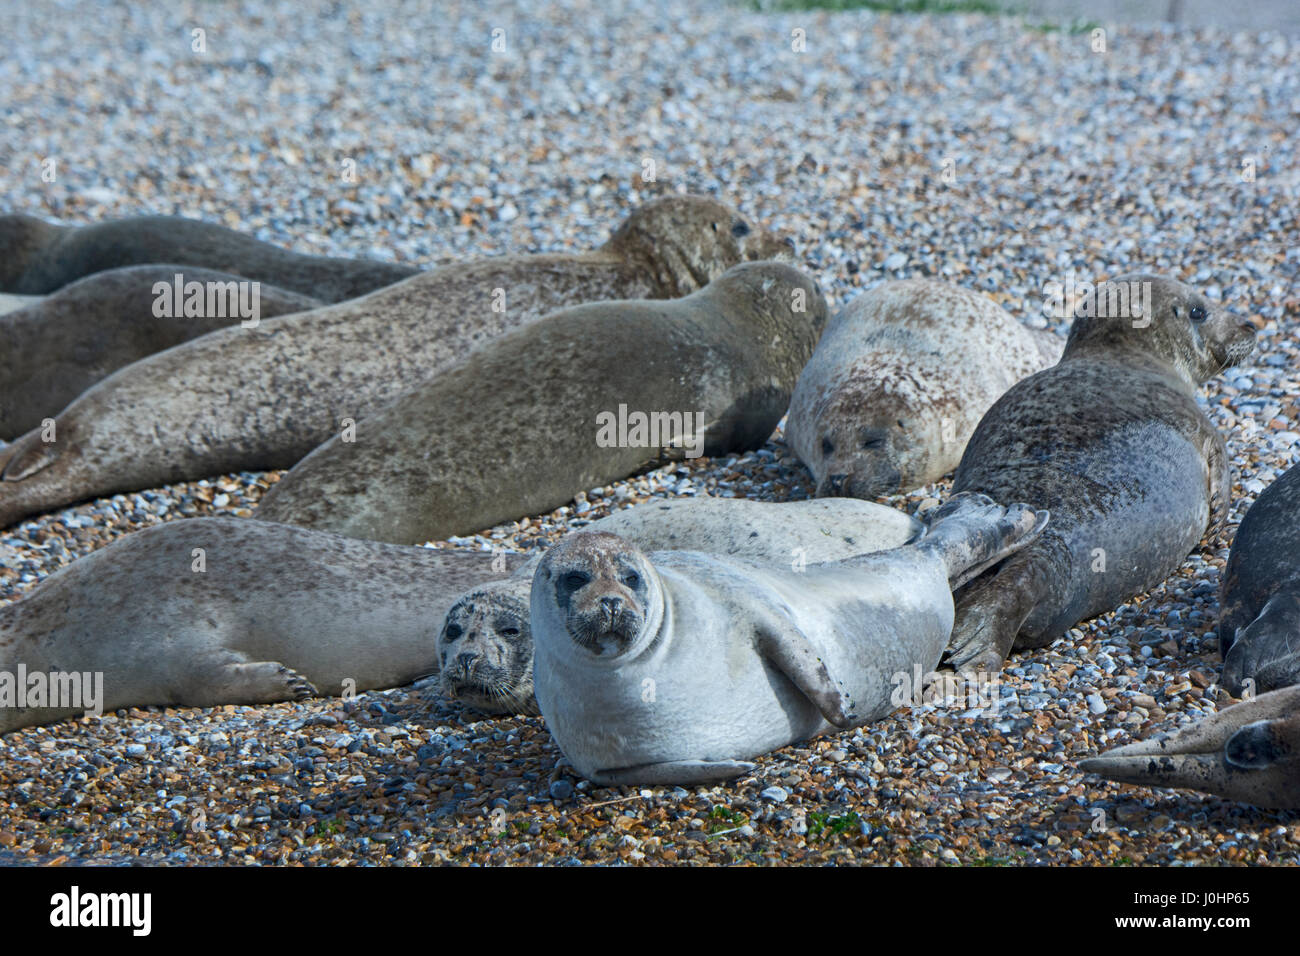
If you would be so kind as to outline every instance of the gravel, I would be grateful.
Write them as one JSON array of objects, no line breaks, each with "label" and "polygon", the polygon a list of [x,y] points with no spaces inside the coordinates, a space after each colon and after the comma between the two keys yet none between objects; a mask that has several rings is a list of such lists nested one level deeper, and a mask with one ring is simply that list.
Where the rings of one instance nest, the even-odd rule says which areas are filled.
[{"label": "gravel", "polygon": [[[1300,102],[1300,49],[1279,36],[1154,27],[1110,29],[1105,54],[1091,51],[1091,35],[1029,29],[1007,17],[752,12],[726,3],[567,2],[547,6],[401,4],[384,0],[361,7],[258,4],[23,5],[7,14],[0,207],[82,223],[145,212],[201,216],[304,251],[431,264],[475,255],[583,248],[601,241],[630,205],[672,189],[716,194],[796,238],[804,264],[838,303],[884,277],[939,276],[985,291],[1028,325],[1061,325],[1042,311],[1044,283],[1144,269],[1183,278],[1258,320],[1262,334],[1255,358],[1212,383],[1205,406],[1228,439],[1235,466],[1234,523],[1263,488],[1298,457],[1297,222],[1296,102]],[[1011,659],[994,714],[963,701],[919,703],[875,724],[764,756],[752,776],[714,788],[598,788],[576,777],[537,718],[486,719],[439,699],[432,685],[274,706],[132,710],[9,734],[0,743],[0,862],[323,863],[1055,863],[1300,863],[1300,819],[1195,794],[1124,787],[1080,775],[1077,759],[1213,712],[1221,705],[1215,592],[1233,529],[1202,544],[1169,581],[1042,650]],[[0,532],[0,599],[15,599],[50,572],[138,527],[203,514],[247,515],[276,475],[243,473],[91,502]],[[627,503],[682,494],[798,499],[812,489],[777,434],[762,450],[724,460],[696,460],[580,495],[570,507],[436,546],[531,548]],[[910,510],[943,494],[943,483],[888,501]],[[56,159],[56,181],[42,181],[40,159]],[[806,53],[791,50],[793,30],[805,30]],[[505,30],[506,52],[490,50],[495,28]],[[206,52],[192,51],[193,29],[205,30]],[[345,160],[356,161],[357,183],[343,180]]]}]

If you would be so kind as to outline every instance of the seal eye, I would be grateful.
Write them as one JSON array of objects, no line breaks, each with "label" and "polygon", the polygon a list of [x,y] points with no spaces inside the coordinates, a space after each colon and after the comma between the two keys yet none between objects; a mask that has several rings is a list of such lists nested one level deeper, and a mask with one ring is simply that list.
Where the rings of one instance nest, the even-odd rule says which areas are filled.
[{"label": "seal eye", "polygon": [[749,226],[744,221],[738,221],[731,227],[731,233],[733,237],[740,238],[749,234],[751,230]]},{"label": "seal eye", "polygon": [[1205,321],[1207,317],[1207,312],[1202,306],[1193,306],[1189,311],[1189,316],[1192,321],[1196,323],[1200,323]]},{"label": "seal eye", "polygon": [[831,455],[834,451],[834,446],[829,438],[824,437],[821,444],[821,448],[824,455]]},{"label": "seal eye", "polygon": [[561,587],[570,592],[575,592],[587,584],[590,580],[589,576],[583,573],[574,571],[565,574],[561,580]]},{"label": "seal eye", "polygon": [[445,638],[449,641],[453,641],[459,638],[463,634],[463,629],[458,625],[449,623],[446,627],[444,632]]},{"label": "seal eye", "polygon": [[520,633],[519,627],[512,627],[501,628],[500,632],[503,636],[510,637],[518,637]]},{"label": "seal eye", "polygon": [[635,589],[639,586],[641,580],[638,574],[633,571],[629,571],[623,578],[623,583],[630,588]]},{"label": "seal eye", "polygon": [[715,233],[718,231],[718,223],[714,222],[710,224],[712,229]]},{"label": "seal eye", "polygon": [[863,438],[861,447],[868,450],[875,449],[882,447],[884,443],[884,439],[880,436]]}]

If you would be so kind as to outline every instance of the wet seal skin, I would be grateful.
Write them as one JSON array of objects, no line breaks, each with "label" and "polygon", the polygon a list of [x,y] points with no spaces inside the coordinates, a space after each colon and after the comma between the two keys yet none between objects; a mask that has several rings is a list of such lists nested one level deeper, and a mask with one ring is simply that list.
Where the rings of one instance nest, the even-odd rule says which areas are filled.
[{"label": "wet seal skin", "polygon": [[130,706],[207,706],[265,703],[403,685],[438,671],[434,642],[439,621],[459,593],[515,569],[522,558],[478,552],[396,547],[247,519],[205,518],[176,521],[132,533],[48,576],[17,602],[0,607],[0,732],[82,715],[85,706],[21,707],[3,697],[4,676],[28,673],[102,674],[103,712]]},{"label": "wet seal skin", "polygon": [[[1151,296],[1137,315],[1115,315],[1084,300],[1077,311],[1061,362],[1013,386],[985,415],[968,444],[955,477],[953,491],[974,491],[1051,510],[1052,525],[1038,541],[974,581],[959,596],[949,660],[957,670],[996,671],[1012,649],[1043,647],[1081,621],[1107,611],[1166,579],[1210,529],[1223,525],[1231,486],[1225,442],[1196,403],[1196,388],[1252,352],[1255,340],[1254,327],[1180,282],[1151,275],[1131,275],[1113,281],[1146,283]],[[1098,302],[1111,302],[1109,282],[1097,286]]]},{"label": "wet seal skin", "polygon": [[534,577],[531,598],[536,699],[552,735],[577,771],[597,783],[610,785],[711,783],[751,772],[754,757],[817,734],[864,724],[891,711],[891,675],[934,667],[945,645],[953,617],[951,586],[1032,540],[1048,517],[1018,504],[1006,509],[981,496],[965,494],[934,510],[928,533],[912,545],[797,570],[686,550],[646,553],[617,535],[586,531],[566,536],[546,553]]},{"label": "wet seal skin", "polygon": [[1293,466],[1259,495],[1238,528],[1222,578],[1220,598],[1220,647],[1224,657],[1222,684],[1236,697],[1246,692],[1261,693],[1300,683],[1300,466]]},{"label": "wet seal skin", "polygon": [[1080,762],[1079,769],[1116,781],[1150,787],[1173,787],[1197,790],[1263,808],[1300,809],[1300,686],[1293,685],[1238,703],[1167,736],[1124,746]]},{"label": "wet seal skin", "polygon": [[160,216],[135,217],[78,227],[57,225],[25,214],[0,215],[0,291],[28,295],[46,295],[90,274],[133,265],[173,263],[237,275],[331,303],[358,297],[417,274],[420,269],[399,263],[299,254],[218,225],[182,217]]},{"label": "wet seal skin", "polygon": [[565,310],[492,343],[359,424],[354,441],[331,440],[306,457],[263,497],[255,516],[348,535],[400,543],[417,543],[480,530],[501,522],[553,510],[581,491],[644,471],[682,452],[669,446],[600,442],[600,416],[614,409],[682,413],[691,419],[692,440],[709,456],[759,447],[770,435],[788,406],[790,393],[826,322],[827,306],[812,278],[780,262],[739,264],[701,290],[677,300],[600,302]]},{"label": "wet seal skin", "polygon": [[[688,293],[742,260],[791,251],[787,241],[761,233],[723,203],[700,197],[676,196],[654,200],[634,210],[605,245],[589,253],[502,256],[439,267],[356,300],[258,323],[256,328],[223,328],[128,366],[88,390],[56,417],[52,442],[44,429],[35,429],[0,451],[0,528],[24,517],[93,497],[238,471],[291,467],[311,450],[467,356],[475,348],[565,306],[604,299],[671,297]],[[530,356],[503,381],[526,375],[538,356]]]},{"label": "wet seal skin", "polygon": [[[39,426],[44,417],[53,417],[90,386],[132,362],[221,328],[239,324],[245,319],[223,300],[219,315],[158,315],[156,285],[172,286],[178,273],[185,283],[214,284],[233,290],[248,281],[236,275],[176,264],[128,266],[94,273],[0,317],[0,439],[11,439]],[[322,301],[266,284],[259,284],[256,297],[257,321],[320,307]]]},{"label": "wet seal skin", "polygon": [[[790,568],[796,568],[899,547],[918,539],[925,532],[922,522],[894,508],[855,499],[825,498],[791,502],[764,502],[742,499],[699,497],[647,502],[597,520],[583,530],[613,533],[646,552],[677,550],[701,551]],[[486,713],[538,714],[533,688],[533,642],[528,608],[533,578],[540,556],[529,560],[505,580],[489,582],[462,594],[448,612],[436,646],[443,693]]]},{"label": "wet seal skin", "polygon": [[814,476],[817,496],[873,497],[907,492],[941,477],[956,468],[969,437],[988,408],[1016,382],[1057,362],[1065,341],[1053,333],[1026,328],[986,296],[951,283],[933,280],[884,281],[849,302],[833,319],[795,389],[786,428],[786,440]]}]

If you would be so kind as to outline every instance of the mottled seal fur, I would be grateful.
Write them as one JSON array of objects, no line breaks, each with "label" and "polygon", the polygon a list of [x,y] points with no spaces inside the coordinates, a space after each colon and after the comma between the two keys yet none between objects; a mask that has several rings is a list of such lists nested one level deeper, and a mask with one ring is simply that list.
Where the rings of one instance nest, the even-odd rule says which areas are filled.
[{"label": "mottled seal fur", "polygon": [[[0,318],[0,438],[8,439],[38,427],[44,418],[54,416],[89,387],[121,367],[217,329],[241,323],[242,317],[223,308],[221,316],[157,316],[155,286],[162,283],[172,287],[178,274],[184,283],[219,283],[223,288],[244,281],[240,276],[189,266],[164,264],[134,266],[93,273]],[[258,321],[321,306],[320,300],[265,284],[259,284],[257,302]]]},{"label": "mottled seal fur", "polygon": [[503,521],[553,510],[581,491],[651,468],[674,450],[637,441],[601,444],[600,418],[619,409],[686,414],[694,438],[703,423],[702,452],[707,456],[757,447],[769,437],[787,407],[791,389],[825,325],[826,304],[813,280],[784,263],[760,262],[737,265],[702,290],[671,302],[631,301],[594,303],[562,311],[490,344],[360,424],[352,442],[334,438],[305,458],[262,498],[257,517],[395,543],[415,543],[478,531]]},{"label": "mottled seal fur", "polygon": [[1294,466],[1264,490],[1250,508],[1238,528],[1223,575],[1220,598],[1220,647],[1224,657],[1222,684],[1238,697],[1245,689],[1258,693],[1300,683],[1300,466]]},{"label": "mottled seal fur", "polygon": [[956,468],[967,441],[983,414],[1014,383],[1057,362],[1065,342],[1053,333],[1028,329],[984,295],[941,280],[884,281],[851,301],[836,314],[796,386],[785,431],[786,441],[815,477],[817,494],[867,498],[905,492],[936,480]]},{"label": "mottled seal fur", "polygon": [[1079,762],[1080,769],[1115,781],[1153,787],[1176,787],[1201,791],[1263,808],[1300,808],[1300,686],[1290,686],[1238,703],[1167,737],[1127,745]]},{"label": "mottled seal fur", "polygon": [[[607,516],[582,529],[615,534],[644,551],[692,550],[795,568],[903,546],[924,533],[923,523],[894,508],[854,499],[827,498],[781,503],[703,497],[645,503]],[[443,692],[487,713],[538,713],[532,682],[533,645],[529,616],[530,591],[539,556],[528,561],[508,578],[475,587],[459,598],[448,612],[436,646]]]},{"label": "mottled seal fur", "polygon": [[617,535],[586,531],[565,537],[546,554],[536,571],[531,596],[536,697],[549,730],[574,768],[594,782],[611,785],[709,783],[751,771],[751,758],[823,732],[860,725],[890,712],[894,676],[936,665],[952,624],[951,585],[1030,540],[1047,516],[1018,505],[1007,510],[980,496],[959,496],[937,509],[929,533],[914,545],[796,570],[692,551],[643,552]]},{"label": "mottled seal fur", "polygon": [[81,227],[63,226],[24,215],[0,215],[0,291],[32,295],[49,294],[86,275],[126,266],[159,263],[176,263],[237,275],[328,302],[336,302],[358,297],[416,274],[417,267],[388,262],[299,254],[212,223],[180,217],[150,216],[121,219]]},{"label": "mottled seal fur", "polygon": [[[1080,303],[1061,362],[1015,385],[989,410],[970,439],[954,480],[953,491],[978,491],[999,500],[1023,501],[1052,512],[1052,525],[1038,541],[973,583],[958,598],[950,661],[962,671],[997,670],[1012,648],[1041,647],[1065,634],[1068,629],[1156,585],[1174,571],[1211,526],[1217,528],[1225,517],[1230,489],[1227,452],[1222,438],[1196,403],[1197,386],[1248,355],[1256,341],[1253,327],[1180,282],[1147,274],[1117,278],[1116,283],[1148,283],[1149,303],[1133,303],[1138,316],[1087,315],[1110,310]],[[1103,282],[1098,302],[1115,301]]]},{"label": "mottled seal fur", "polygon": [[[0,675],[54,671],[103,674],[104,711],[130,706],[252,704],[402,685],[438,670],[433,641],[443,614],[458,594],[515,566],[521,559],[475,552],[396,547],[247,519],[212,518],[176,521],[130,534],[50,575],[16,603],[0,607]],[[81,714],[71,707],[17,708],[0,708],[0,732]]]},{"label": "mottled seal fur", "polygon": [[[762,234],[723,203],[699,197],[667,197],[650,202],[634,211],[601,249],[585,254],[508,256],[477,260],[434,269],[360,299],[260,323],[255,328],[225,328],[129,365],[85,392],[57,417],[53,443],[36,429],[0,451],[0,528],[31,514],[92,497],[236,471],[290,467],[318,445],[360,420],[461,359],[481,344],[564,306],[605,299],[672,297],[692,291],[744,259],[790,251],[786,241]],[[533,356],[502,380],[507,383],[538,359]]]}]

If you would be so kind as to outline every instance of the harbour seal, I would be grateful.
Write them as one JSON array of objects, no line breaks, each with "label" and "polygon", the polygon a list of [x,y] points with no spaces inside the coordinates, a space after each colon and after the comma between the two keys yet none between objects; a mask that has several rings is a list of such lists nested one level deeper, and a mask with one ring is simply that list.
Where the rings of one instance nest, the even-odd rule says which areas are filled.
[{"label": "harbour seal", "polygon": [[[676,440],[707,456],[757,447],[769,437],[786,409],[792,387],[825,325],[826,304],[813,280],[786,264],[762,262],[737,265],[700,291],[669,302],[631,301],[592,303],[557,313],[488,345],[362,422],[351,442],[337,437],[317,448],[268,491],[254,516],[393,543],[417,543],[476,531],[521,516],[547,512],[572,499],[577,492],[646,470],[679,451],[666,447]],[[621,433],[611,419],[660,414],[666,427]]]},{"label": "harbour seal", "polygon": [[950,661],[958,670],[998,670],[1012,648],[1039,648],[1064,635],[1069,628],[1155,586],[1174,571],[1210,527],[1217,528],[1225,517],[1231,487],[1225,442],[1194,400],[1198,386],[1251,353],[1255,328],[1178,281],[1149,275],[1130,275],[1102,285],[1079,305],[1061,363],[1015,385],[988,411],[971,438],[956,473],[953,490],[982,492],[999,500],[1022,500],[1053,513],[1052,525],[1043,536],[958,594]]},{"label": "harbour seal", "polygon": [[364,295],[419,273],[417,268],[400,263],[299,254],[208,222],[172,216],[133,217],[80,227],[57,225],[25,214],[0,215],[0,291],[32,295],[47,295],[84,276],[125,266],[160,263],[177,263],[236,275],[329,302],[338,302]]},{"label": "harbour seal", "polygon": [[1300,466],[1294,466],[1264,490],[1249,509],[1236,532],[1221,583],[1219,640],[1224,659],[1222,683],[1234,696],[1241,696],[1251,680],[1250,691],[1265,692],[1300,683],[1300,554],[1296,553],[1300,537]]},{"label": "harbour seal", "polygon": [[80,675],[83,692],[102,674],[102,696],[95,702],[107,712],[127,706],[253,704],[403,685],[438,670],[433,650],[436,623],[460,592],[512,569],[522,559],[475,552],[396,547],[247,519],[207,518],[175,521],[127,535],[55,572],[15,603],[0,607],[0,732],[83,714],[85,701],[18,700],[19,673]]},{"label": "harbour seal", "polygon": [[644,552],[615,535],[582,531],[559,541],[539,563],[531,592],[535,693],[550,732],[576,771],[597,783],[606,785],[710,783],[752,771],[751,758],[823,732],[860,725],[891,711],[891,676],[934,667],[946,643],[952,621],[951,585],[1030,540],[1047,518],[1021,505],[1005,509],[980,496],[961,496],[936,509],[929,533],[914,545],[794,571],[701,552]]},{"label": "harbour seal", "polygon": [[607,299],[686,295],[743,259],[790,251],[787,241],[760,232],[723,203],[699,197],[676,196],[657,199],[635,210],[601,249],[585,254],[506,256],[436,268],[360,299],[260,323],[256,328],[224,328],[127,366],[90,389],[55,417],[54,441],[43,429],[32,430],[0,452],[0,528],[26,516],[94,496],[142,489],[236,471],[287,468],[328,439],[455,363],[481,344],[564,306]]},{"label": "harbour seal", "polygon": [[948,282],[918,279],[882,282],[851,301],[835,315],[795,388],[785,432],[786,441],[814,476],[817,496],[873,497],[906,492],[934,481],[953,470],[983,413],[1014,383],[1057,362],[1065,342],[1053,333],[1026,328],[986,296]]},{"label": "harbour seal", "polygon": [[[891,507],[853,499],[818,499],[777,503],[737,499],[702,497],[649,502],[601,518],[582,530],[615,534],[646,552],[692,550],[797,568],[902,546],[919,538],[925,527],[919,520]],[[436,643],[442,693],[486,713],[539,713],[532,687],[533,642],[529,620],[529,603],[533,577],[540,555],[526,562],[508,578],[474,587],[456,600],[448,612]]]},{"label": "harbour seal", "polygon": [[1263,808],[1300,809],[1300,686],[1289,686],[1236,704],[1166,737],[1131,744],[1079,762],[1080,769],[1115,781],[1153,787],[1174,787],[1198,790]]},{"label": "harbour seal", "polygon": [[[249,317],[238,314],[238,305],[250,305],[257,321],[321,306],[320,300],[260,283],[253,291],[240,276],[187,266],[150,264],[103,271],[89,275],[0,318],[0,438],[11,438],[38,427],[44,418],[54,416],[88,388],[116,370],[139,359],[223,327],[239,324]],[[196,282],[203,293],[202,315],[173,314],[171,298],[179,275],[181,288]],[[157,308],[163,286],[168,290],[164,309]],[[206,292],[213,290],[211,315]]]}]

